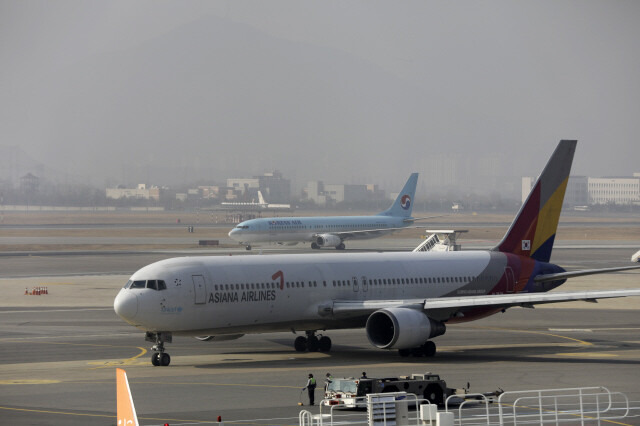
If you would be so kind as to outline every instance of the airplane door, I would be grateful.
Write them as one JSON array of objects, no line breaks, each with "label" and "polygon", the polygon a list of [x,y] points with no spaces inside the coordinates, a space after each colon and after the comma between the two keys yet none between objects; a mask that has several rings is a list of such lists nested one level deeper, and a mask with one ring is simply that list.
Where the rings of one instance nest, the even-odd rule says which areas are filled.
[{"label": "airplane door", "polygon": [[506,267],[505,269],[506,289],[506,293],[512,293],[514,292],[515,282],[514,275],[513,271],[511,267]]},{"label": "airplane door", "polygon": [[354,292],[358,292],[359,291],[358,278],[356,277],[352,277],[353,289]]},{"label": "airplane door", "polygon": [[368,284],[366,276],[362,276],[361,278],[362,286],[362,290],[363,292],[367,292],[368,290]]},{"label": "airplane door", "polygon": [[192,275],[192,277],[194,288],[195,299],[194,304],[206,304],[206,285],[204,277],[201,275]]}]

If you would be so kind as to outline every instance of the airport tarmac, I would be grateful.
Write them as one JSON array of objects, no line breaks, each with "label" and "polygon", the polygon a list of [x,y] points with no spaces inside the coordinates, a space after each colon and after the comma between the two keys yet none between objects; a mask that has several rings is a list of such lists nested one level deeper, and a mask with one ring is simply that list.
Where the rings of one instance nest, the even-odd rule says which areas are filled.
[{"label": "airport tarmac", "polygon": [[[290,333],[245,336],[239,340],[223,342],[201,342],[192,338],[176,337],[166,348],[173,358],[170,367],[153,367],[143,333],[122,322],[113,311],[112,300],[134,270],[154,261],[177,255],[173,252],[151,251],[139,254],[132,253],[42,254],[35,256],[0,256],[0,342],[0,423],[15,425],[115,425],[115,367],[126,369],[141,424],[201,424],[215,421],[218,415],[227,423],[282,425],[298,424],[299,401],[308,402],[302,389],[310,372],[320,379],[329,371],[335,376],[358,376],[365,370],[370,377],[401,375],[429,371],[441,374],[451,387],[461,387],[470,382],[472,391],[517,390],[601,385],[626,394],[634,407],[640,406],[640,298],[613,299],[596,304],[577,302],[530,309],[514,308],[484,320],[449,326],[446,334],[435,339],[439,349],[435,358],[400,358],[396,353],[372,349],[363,330],[328,331],[334,345],[330,353],[296,353],[292,347],[294,335]],[[552,260],[568,269],[593,268],[628,265],[633,248],[614,247],[554,249]],[[640,272],[628,272],[571,279],[561,290],[640,288]],[[49,295],[31,296],[23,293],[34,286],[48,287]],[[640,424],[640,417],[631,417],[615,424]],[[206,252],[229,256],[229,249]],[[319,386],[315,400],[322,399]],[[240,249],[232,255],[246,255]]]}]

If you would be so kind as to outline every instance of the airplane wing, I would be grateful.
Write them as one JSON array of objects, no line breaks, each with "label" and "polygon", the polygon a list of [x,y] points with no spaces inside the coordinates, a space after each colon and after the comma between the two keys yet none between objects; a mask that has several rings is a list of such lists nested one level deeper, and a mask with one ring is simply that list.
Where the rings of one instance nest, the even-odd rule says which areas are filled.
[{"label": "airplane wing", "polygon": [[338,300],[334,301],[331,311],[335,316],[367,315],[380,309],[401,307],[427,311],[428,316],[441,320],[445,320],[453,316],[461,310],[480,307],[507,308],[516,306],[530,308],[537,304],[543,304],[576,301],[582,301],[595,302],[599,299],[614,298],[633,296],[640,296],[640,289],[628,289],[624,290],[594,291],[562,292],[530,293],[453,297],[398,300],[358,301]]},{"label": "airplane wing", "polygon": [[[492,295],[441,297],[437,298],[357,301],[339,300],[333,301],[331,312],[335,315],[339,316],[362,315],[374,312],[379,309],[401,307],[423,310],[435,318],[445,320],[453,316],[461,314],[465,310],[482,307],[505,308],[517,306],[531,308],[538,304],[543,304],[576,301],[584,301],[595,302],[599,299],[640,296],[640,289],[623,289],[617,290],[580,291],[568,292],[545,292],[523,293]],[[551,281],[580,276],[636,269],[640,269],[640,266],[622,267],[584,270],[536,276],[534,280],[540,282]]]},{"label": "airplane wing", "polygon": [[314,234],[314,237],[325,234],[335,235],[339,237],[343,240],[346,240],[350,238],[361,238],[369,236],[378,236],[388,232],[410,229],[419,228],[424,228],[424,226],[403,226],[405,227],[382,228],[377,228],[364,230],[344,231],[334,232],[336,231],[329,231],[324,233],[320,233]]},{"label": "airplane wing", "polygon": [[435,215],[437,216],[432,216],[416,218],[411,217],[411,218],[404,219],[404,222],[413,222],[418,221],[431,219],[436,218],[445,217],[448,215]]}]

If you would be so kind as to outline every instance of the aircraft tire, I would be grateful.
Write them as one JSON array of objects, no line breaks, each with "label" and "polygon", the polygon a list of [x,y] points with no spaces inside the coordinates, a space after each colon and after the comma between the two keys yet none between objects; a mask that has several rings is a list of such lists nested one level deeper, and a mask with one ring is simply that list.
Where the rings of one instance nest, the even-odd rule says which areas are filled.
[{"label": "aircraft tire", "polygon": [[250,251],[252,249],[250,245],[247,245],[245,249],[248,251]]},{"label": "aircraft tire", "polygon": [[311,248],[314,249],[318,249],[320,248],[317,243],[313,242],[311,244]]},{"label": "aircraft tire", "polygon": [[434,342],[432,341],[427,341],[423,346],[424,355],[427,357],[431,357],[435,356],[436,352],[436,346]]},{"label": "aircraft tire", "polygon": [[339,250],[343,250],[345,249],[345,245],[344,243],[340,243],[337,247],[336,245],[336,249]]},{"label": "aircraft tire", "polygon": [[153,353],[151,357],[151,361],[153,366],[160,366],[160,353]]},{"label": "aircraft tire", "polygon": [[310,352],[317,352],[319,349],[319,342],[318,338],[314,335],[313,335],[307,338],[307,350]]},{"label": "aircraft tire", "polygon": [[303,352],[307,350],[307,340],[304,336],[299,336],[295,339],[294,343],[294,347],[297,352]]},{"label": "aircraft tire", "polygon": [[411,353],[411,349],[399,349],[398,352],[399,356],[404,357],[408,357]]},{"label": "aircraft tire", "polygon": [[330,338],[326,336],[322,336],[319,340],[319,350],[322,352],[329,352],[331,348],[332,343]]},{"label": "aircraft tire", "polygon": [[163,366],[167,366],[169,365],[171,360],[169,354],[167,353],[163,353],[161,354],[160,355],[160,365]]}]

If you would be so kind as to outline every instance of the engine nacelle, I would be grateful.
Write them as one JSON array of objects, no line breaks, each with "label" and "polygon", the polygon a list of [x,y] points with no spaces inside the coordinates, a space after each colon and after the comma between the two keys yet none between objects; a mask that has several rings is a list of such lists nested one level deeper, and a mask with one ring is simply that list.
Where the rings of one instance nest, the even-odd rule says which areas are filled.
[{"label": "engine nacelle", "polygon": [[405,349],[414,348],[422,345],[429,339],[444,334],[446,330],[446,326],[442,323],[432,319],[419,310],[407,308],[390,308],[379,310],[371,314],[368,319],[366,325],[367,336],[370,342],[375,346],[382,349]]},{"label": "engine nacelle", "polygon": [[233,335],[226,335],[204,336],[195,336],[196,339],[202,341],[225,341],[238,339],[243,336],[245,335],[243,334],[235,334]]},{"label": "engine nacelle", "polygon": [[321,234],[316,237],[316,242],[318,246],[323,247],[336,247],[342,243],[342,240],[338,236],[331,234]]}]

